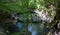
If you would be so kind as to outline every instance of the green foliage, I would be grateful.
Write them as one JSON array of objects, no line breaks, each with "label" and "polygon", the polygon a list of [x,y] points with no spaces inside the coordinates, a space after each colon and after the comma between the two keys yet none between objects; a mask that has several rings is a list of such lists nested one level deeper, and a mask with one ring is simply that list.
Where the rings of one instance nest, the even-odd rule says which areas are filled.
[{"label": "green foliage", "polygon": [[0,3],[0,11],[1,9],[4,10],[10,10],[12,12],[22,12],[26,11],[27,7],[27,5],[26,0],[25,1],[21,0],[1,0]]},{"label": "green foliage", "polygon": [[[33,8],[33,9],[38,7],[39,6],[43,6],[44,4],[45,3],[41,0],[1,0],[0,3],[0,11],[1,9],[4,10],[8,10],[8,9],[12,11],[13,12],[21,12],[19,13],[23,12],[27,12],[28,10],[28,8],[32,8]],[[32,6],[33,6],[34,7],[32,7]]]},{"label": "green foliage", "polygon": [[[26,18],[28,17],[28,14],[30,14],[30,9],[29,11],[30,7],[33,11],[36,9],[41,9],[45,11],[43,12],[49,12],[50,16],[54,18],[56,14],[56,10],[49,9],[44,6],[47,5],[49,3],[56,4],[59,0],[58,1],[54,0],[0,0],[0,12],[3,12],[3,15],[6,16],[9,14],[6,14],[6,11],[11,12],[16,12],[22,14],[23,14],[23,18]],[[57,4],[57,8],[58,10],[59,6],[60,3]],[[19,33],[14,33],[14,35],[17,35]],[[54,24],[54,22],[51,23]],[[49,24],[49,25],[53,26],[50,24]],[[59,10],[60,10],[60,9],[59,8]],[[5,14],[4,15],[4,13],[5,13]],[[31,18],[31,17],[30,16],[30,18]],[[26,19],[24,19],[24,20],[25,20]],[[31,21],[31,20],[30,19],[30,21]],[[47,25],[48,25],[48,24],[47,23]]]},{"label": "green foliage", "polygon": [[17,32],[15,33],[9,34],[12,35],[17,35],[21,34]]}]

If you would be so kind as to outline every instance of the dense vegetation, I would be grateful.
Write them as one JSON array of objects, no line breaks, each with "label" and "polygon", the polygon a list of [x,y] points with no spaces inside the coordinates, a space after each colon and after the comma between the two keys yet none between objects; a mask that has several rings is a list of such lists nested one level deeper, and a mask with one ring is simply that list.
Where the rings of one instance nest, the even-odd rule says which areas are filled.
[{"label": "dense vegetation", "polygon": [[[18,17],[19,16],[21,18],[22,17],[22,22],[27,25],[26,27],[28,26],[29,23],[31,23],[34,24],[35,23],[35,24],[38,24],[36,26],[40,24],[40,26],[42,26],[41,24],[44,24],[45,26],[48,26],[48,28],[51,29],[49,31],[51,33],[51,32],[54,32],[55,28],[54,28],[54,25],[58,22],[60,21],[60,17],[59,16],[60,14],[59,14],[60,12],[59,11],[60,11],[60,0],[0,0],[0,26],[4,27],[4,25],[5,23],[11,23],[11,24],[14,24],[12,22],[14,22],[14,20],[11,18],[11,14],[13,14],[14,15],[14,13],[16,13]],[[43,10],[44,13],[48,12],[49,15],[48,16],[51,17],[51,19],[53,19],[53,20],[51,20],[51,22],[46,22],[42,20],[42,22],[38,20],[37,22],[36,21],[35,22],[32,20],[32,18],[39,15],[34,12],[35,10]],[[43,29],[42,30],[44,30],[46,27],[43,27]],[[35,28],[34,29],[37,29],[37,27],[34,26]],[[17,32],[17,35],[22,32],[20,32],[19,33]],[[16,34],[16,32],[12,34]],[[31,16],[33,14],[34,16]],[[8,24],[8,27],[10,24]],[[23,15],[21,16],[21,15]],[[29,15],[31,15],[29,16]],[[41,29],[40,30],[41,31]],[[51,30],[53,30],[51,31]],[[49,34],[47,33],[47,34]],[[34,14],[35,14],[35,15]],[[27,30],[26,30],[27,31]],[[23,33],[24,33],[24,32]],[[51,35],[51,34],[50,35]]]}]

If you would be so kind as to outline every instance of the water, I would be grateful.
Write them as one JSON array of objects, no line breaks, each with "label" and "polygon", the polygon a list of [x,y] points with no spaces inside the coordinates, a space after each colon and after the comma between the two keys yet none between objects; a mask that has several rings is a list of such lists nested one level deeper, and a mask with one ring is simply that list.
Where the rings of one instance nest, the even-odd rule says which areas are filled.
[{"label": "water", "polygon": [[38,10],[33,11],[38,14],[39,20],[45,21],[46,22],[50,22],[48,23],[52,22],[53,18],[53,16],[51,19],[51,15],[50,17],[48,12],[44,13],[44,11],[42,10],[40,11]]},{"label": "water", "polygon": [[24,27],[23,26],[22,22],[17,22],[16,25],[17,26],[20,28]]},{"label": "water", "polygon": [[[28,24],[28,26],[25,26],[25,24],[23,22],[17,22],[16,25],[19,28],[19,31],[24,30],[24,28],[28,28],[28,31],[30,31],[32,35],[36,35],[39,34],[39,35],[45,35],[44,32],[47,33],[45,31],[47,31],[47,29],[45,30],[45,27],[43,27],[43,25],[42,26],[38,24],[34,24],[32,23],[32,24]],[[42,12],[40,12],[41,13],[40,17],[43,17],[43,18],[39,18],[45,21],[50,20],[50,19],[47,19],[47,18],[45,14],[42,14]],[[13,15],[14,18],[16,18],[16,16]],[[38,26],[41,26],[41,27]],[[41,15],[42,15],[42,16]],[[36,28],[35,28],[36,27]],[[41,27],[42,27],[42,28]],[[27,30],[27,29],[26,29]]]},{"label": "water", "polygon": [[28,25],[28,31],[29,31],[33,34],[31,35],[36,35],[37,33],[33,27],[32,25]]}]

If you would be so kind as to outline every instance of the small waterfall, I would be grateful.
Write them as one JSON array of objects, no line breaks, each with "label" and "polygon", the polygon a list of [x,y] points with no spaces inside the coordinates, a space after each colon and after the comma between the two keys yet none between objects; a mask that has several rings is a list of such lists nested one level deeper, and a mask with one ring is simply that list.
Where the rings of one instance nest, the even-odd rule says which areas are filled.
[{"label": "small waterfall", "polygon": [[51,19],[51,15],[50,17],[47,11],[45,14],[43,10],[40,11],[38,10],[33,11],[39,15],[40,16],[38,16],[40,20],[47,22],[50,22],[48,23],[52,22],[53,18],[53,16]]}]

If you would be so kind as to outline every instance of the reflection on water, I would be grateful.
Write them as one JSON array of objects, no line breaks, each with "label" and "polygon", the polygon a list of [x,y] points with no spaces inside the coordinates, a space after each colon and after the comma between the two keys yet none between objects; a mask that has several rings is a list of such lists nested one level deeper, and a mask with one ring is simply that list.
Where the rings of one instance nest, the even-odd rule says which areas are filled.
[{"label": "reflection on water", "polygon": [[[48,30],[40,27],[39,27],[39,24],[28,24],[27,28],[28,28],[28,31],[30,31],[31,32],[31,35],[44,35],[45,30]],[[17,24],[16,24],[21,30],[24,30],[24,26],[22,22],[17,22]],[[27,30],[27,29],[26,29]]]},{"label": "reflection on water", "polygon": [[33,31],[33,27],[30,25],[28,25],[28,29],[31,33]]},{"label": "reflection on water", "polygon": [[20,28],[24,27],[21,25],[23,25],[22,22],[17,22],[16,25],[17,26]]},{"label": "reflection on water", "polygon": [[[29,23],[27,26],[23,22],[17,22],[15,27],[15,25],[13,25],[9,27],[9,31],[12,33],[13,32],[19,31],[22,32],[22,31],[25,32],[24,29],[27,30],[31,33],[31,35],[46,35],[46,33],[48,33],[49,29],[46,28],[45,26],[42,26],[43,28],[40,27],[41,24],[40,25],[38,24],[31,23],[31,24]],[[26,35],[27,33],[25,33]],[[18,26],[16,27],[16,26]],[[18,28],[17,28],[18,27]]]},{"label": "reflection on water", "polygon": [[36,31],[33,27],[32,25],[28,25],[28,31],[29,31],[33,34],[31,35],[36,35]]},{"label": "reflection on water", "polygon": [[[45,35],[45,34],[47,30],[46,26],[45,28],[44,25],[42,24],[39,25],[37,22],[37,24],[33,23],[30,24],[29,22],[28,25],[24,25],[28,23],[24,23],[19,21],[16,23],[16,27],[17,26],[19,31],[23,31],[25,29],[29,31],[30,33],[31,31],[31,35]],[[14,14],[13,17],[17,18],[16,14],[15,16]],[[35,19],[36,19],[36,18],[35,17]]]},{"label": "reflection on water", "polygon": [[32,31],[32,35],[36,35],[36,31]]}]

